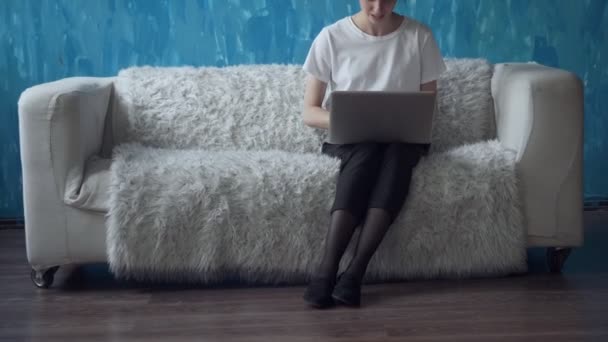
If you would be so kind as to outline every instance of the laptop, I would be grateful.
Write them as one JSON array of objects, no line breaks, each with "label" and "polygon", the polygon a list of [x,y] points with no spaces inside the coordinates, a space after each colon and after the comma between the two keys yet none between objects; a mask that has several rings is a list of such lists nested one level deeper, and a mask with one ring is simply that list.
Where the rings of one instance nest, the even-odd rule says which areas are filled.
[{"label": "laptop", "polygon": [[415,92],[361,91],[335,91],[331,93],[331,101],[330,122],[328,142],[334,144],[346,144],[366,142],[376,142],[383,143],[398,142],[422,144],[430,144],[435,106],[436,92],[423,91]]}]

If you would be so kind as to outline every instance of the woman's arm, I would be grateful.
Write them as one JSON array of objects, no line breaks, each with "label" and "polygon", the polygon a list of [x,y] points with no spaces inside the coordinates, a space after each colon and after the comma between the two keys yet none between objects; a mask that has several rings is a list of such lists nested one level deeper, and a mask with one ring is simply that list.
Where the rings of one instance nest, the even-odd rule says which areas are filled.
[{"label": "woman's arm", "polygon": [[311,127],[325,129],[329,129],[329,112],[323,109],[321,106],[326,92],[327,84],[309,75],[307,78],[304,99],[303,120],[304,124]]}]

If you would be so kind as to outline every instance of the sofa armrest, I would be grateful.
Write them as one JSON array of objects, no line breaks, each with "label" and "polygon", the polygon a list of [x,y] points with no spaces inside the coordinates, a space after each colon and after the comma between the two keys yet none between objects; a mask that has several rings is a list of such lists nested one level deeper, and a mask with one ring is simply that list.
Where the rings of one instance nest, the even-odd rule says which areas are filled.
[{"label": "sofa armrest", "polygon": [[19,100],[19,127],[23,184],[24,209],[27,253],[29,261],[35,268],[70,263],[69,247],[67,243],[67,221],[65,205],[77,196],[82,180],[85,162],[100,151],[103,140],[104,125],[113,83],[113,78],[91,78],[75,77],[38,85],[25,90]]},{"label": "sofa armrest", "polygon": [[494,98],[498,138],[504,146],[517,152],[517,166],[522,188],[523,204],[527,222],[529,245],[578,246],[583,242],[583,186],[582,181],[583,155],[583,117],[584,113],[583,88],[581,80],[573,73],[532,63],[510,63],[496,65],[492,83],[492,94]]}]

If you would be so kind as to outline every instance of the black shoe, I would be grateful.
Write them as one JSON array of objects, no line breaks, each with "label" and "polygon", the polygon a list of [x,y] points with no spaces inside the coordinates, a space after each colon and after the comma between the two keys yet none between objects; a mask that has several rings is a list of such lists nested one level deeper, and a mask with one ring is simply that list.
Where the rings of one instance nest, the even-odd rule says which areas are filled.
[{"label": "black shoe", "polygon": [[335,287],[332,295],[333,299],[342,304],[347,306],[358,307],[360,306],[361,292],[361,279],[358,278],[345,273],[343,273],[338,279],[337,283]]},{"label": "black shoe", "polygon": [[332,298],[332,292],[334,288],[335,284],[335,277],[330,278],[324,277],[313,277],[310,281],[305,291],[303,298],[309,305],[313,307],[318,309],[322,309],[330,307],[334,305],[334,302]]}]

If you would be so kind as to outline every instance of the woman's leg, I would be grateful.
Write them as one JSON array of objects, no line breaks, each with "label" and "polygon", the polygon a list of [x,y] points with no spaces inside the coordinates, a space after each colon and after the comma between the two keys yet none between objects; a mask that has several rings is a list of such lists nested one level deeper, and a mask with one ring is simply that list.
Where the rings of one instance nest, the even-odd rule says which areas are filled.
[{"label": "woman's leg", "polygon": [[394,143],[386,145],[377,182],[372,193],[366,218],[359,237],[355,254],[344,275],[343,286],[339,286],[333,296],[346,304],[359,305],[360,286],[369,262],[389,228],[401,209],[408,193],[413,170],[426,150],[419,145]]},{"label": "woman's leg", "polygon": [[364,225],[360,234],[356,252],[348,268],[348,273],[363,278],[368,263],[394,220],[399,213],[406,199],[408,193],[413,170],[426,150],[418,144],[392,143],[386,145],[377,182],[372,193]]},{"label": "woman's leg", "polygon": [[322,276],[335,276],[341,259],[350,241],[356,227],[363,219],[366,213],[371,193],[377,178],[382,157],[380,144],[367,144],[341,145],[325,145],[324,153],[337,157],[342,160],[336,190],[335,200],[331,210],[331,223],[326,236],[324,255],[316,273]]},{"label": "woman's leg", "polygon": [[377,176],[382,155],[380,146],[375,144],[335,145],[324,144],[323,153],[340,158],[341,162],[334,203],[331,210],[331,221],[325,241],[324,254],[320,263],[314,272],[303,298],[311,305],[321,308],[331,305],[333,301],[331,295],[334,287],[336,275],[340,261],[357,225],[361,222],[367,209],[371,192]]}]

